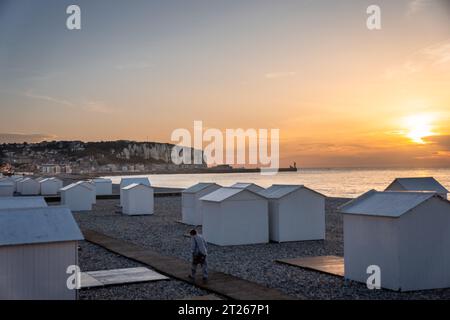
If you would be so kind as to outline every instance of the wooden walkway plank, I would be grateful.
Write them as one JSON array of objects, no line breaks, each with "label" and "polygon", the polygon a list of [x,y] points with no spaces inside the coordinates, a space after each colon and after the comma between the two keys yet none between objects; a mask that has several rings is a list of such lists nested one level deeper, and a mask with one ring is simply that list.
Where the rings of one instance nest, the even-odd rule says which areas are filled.
[{"label": "wooden walkway plank", "polygon": [[336,276],[343,277],[344,275],[344,260],[342,257],[334,256],[317,256],[315,257],[306,257],[290,259],[285,259],[275,260],[279,263],[285,264],[306,269],[320,272]]},{"label": "wooden walkway plank", "polygon": [[128,258],[150,266],[155,270],[165,275],[194,285],[200,288],[217,294],[228,299],[239,300],[283,300],[296,299],[277,290],[227,274],[209,269],[209,281],[205,283],[198,281],[194,283],[187,277],[191,267],[190,263],[184,260],[174,257],[162,255],[155,251],[143,248],[135,244],[111,237],[94,230],[82,229],[85,239],[108,250],[116,253]]}]

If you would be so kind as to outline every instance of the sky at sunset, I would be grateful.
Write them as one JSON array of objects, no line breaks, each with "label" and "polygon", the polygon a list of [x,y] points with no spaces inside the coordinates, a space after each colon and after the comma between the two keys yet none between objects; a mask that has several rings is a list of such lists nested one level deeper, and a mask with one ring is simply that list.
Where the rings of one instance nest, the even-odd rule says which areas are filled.
[{"label": "sky at sunset", "polygon": [[[170,0],[122,1],[0,0],[0,142],[55,140],[75,140],[92,141],[125,139],[129,140],[170,142],[171,132],[178,128],[192,129],[194,120],[201,120],[206,128],[276,128],[280,129],[280,154],[282,166],[296,161],[298,166],[307,167],[431,166],[450,167],[450,1],[444,0],[270,0]],[[81,8],[82,30],[71,31],[66,28],[66,6],[77,3]],[[371,31],[366,28],[366,9],[371,3],[381,6],[382,30]]]}]

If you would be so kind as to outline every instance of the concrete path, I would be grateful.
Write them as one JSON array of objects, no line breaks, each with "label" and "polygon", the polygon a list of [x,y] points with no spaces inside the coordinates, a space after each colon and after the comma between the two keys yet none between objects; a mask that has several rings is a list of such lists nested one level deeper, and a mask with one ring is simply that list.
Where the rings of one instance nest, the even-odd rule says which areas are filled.
[{"label": "concrete path", "polygon": [[[113,238],[93,230],[82,229],[85,239],[106,249],[131,259],[147,265],[151,267],[156,271],[173,278],[186,282],[192,283],[187,276],[190,271],[190,263],[184,260],[174,257],[161,255],[157,252],[120,239]],[[225,273],[209,270],[209,281],[205,284],[200,280],[196,281],[195,285],[200,288],[217,294],[228,299],[241,300],[280,300],[297,299],[294,297],[288,296],[275,289],[272,289]]]}]

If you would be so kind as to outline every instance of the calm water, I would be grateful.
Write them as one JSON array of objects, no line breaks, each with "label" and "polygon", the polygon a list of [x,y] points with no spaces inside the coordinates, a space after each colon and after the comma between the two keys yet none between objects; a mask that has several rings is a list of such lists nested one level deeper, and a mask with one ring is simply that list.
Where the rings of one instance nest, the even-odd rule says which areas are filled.
[{"label": "calm water", "polygon": [[[355,197],[371,189],[383,190],[395,177],[422,177],[433,176],[438,180],[448,189],[450,189],[450,168],[445,169],[303,169],[298,172],[285,172],[272,176],[264,176],[257,173],[238,173],[216,174],[198,174],[146,175],[154,186],[163,187],[178,187],[185,188],[190,186],[199,182],[215,182],[226,187],[236,182],[252,182],[264,187],[268,187],[273,184],[303,184],[329,196],[340,197]],[[110,177],[114,183],[119,183],[121,177]]]}]

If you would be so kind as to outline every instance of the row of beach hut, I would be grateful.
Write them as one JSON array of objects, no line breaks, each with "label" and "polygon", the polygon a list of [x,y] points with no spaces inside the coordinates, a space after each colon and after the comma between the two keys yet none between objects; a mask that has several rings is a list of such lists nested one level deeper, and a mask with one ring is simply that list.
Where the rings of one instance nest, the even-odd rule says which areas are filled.
[{"label": "row of beach hut", "polygon": [[[135,177],[137,178],[122,178],[120,185],[120,205],[122,209],[122,213],[128,215],[146,215],[153,214],[154,210],[154,191],[148,178]],[[90,181],[79,181],[66,186],[60,190],[61,194],[61,204],[67,206],[73,211],[91,211],[93,206],[96,202],[96,196],[103,195],[112,194],[112,184],[110,179],[95,179]]]},{"label": "row of beach hut", "polygon": [[[407,291],[450,287],[450,203],[447,199],[448,191],[433,178],[397,178],[383,191],[372,190],[341,206],[338,211],[343,214],[345,278],[366,283],[368,266],[377,265],[381,271],[381,286],[388,289]],[[67,287],[68,267],[78,265],[78,243],[83,237],[72,215],[72,211],[91,210],[99,193],[110,194],[109,182],[100,179],[73,183],[60,189],[62,206],[47,206],[44,197],[32,196],[24,197],[0,196],[0,266],[1,274],[0,299],[76,299],[76,291]],[[266,189],[251,183],[238,183],[226,188],[214,183],[200,183],[185,190],[182,194],[182,218],[184,223],[202,226],[204,238],[209,242],[218,245],[235,245],[290,241],[317,240],[325,238],[325,196],[302,185],[273,185]],[[154,192],[149,180],[145,178],[123,178],[120,185],[120,201],[123,213],[131,215],[153,214],[154,210]]]},{"label": "row of beach hut", "polygon": [[214,183],[199,183],[183,191],[182,196],[182,222],[191,225],[202,225],[203,235],[208,242],[218,245],[239,245],[265,243],[270,241],[282,242],[291,241],[320,240],[325,238],[325,196],[313,190],[302,185],[274,185],[266,189],[251,183],[237,183],[229,187],[222,187]]},{"label": "row of beach hut", "polygon": [[54,177],[46,178],[42,178],[34,179],[30,177],[5,177],[0,180],[0,196],[11,196],[17,193],[23,195],[31,196],[36,195],[41,195],[48,196],[57,194],[59,190],[63,186],[63,182],[59,179]]},{"label": "row of beach hut", "polygon": [[[397,178],[383,191],[372,190],[338,208],[343,215],[344,237],[344,262],[345,278],[366,283],[370,266],[377,266],[381,272],[381,287],[393,290],[405,291],[444,288],[450,287],[450,203],[447,199],[449,191],[433,178]],[[274,185],[265,190],[254,184],[239,183],[225,188],[213,183],[200,183],[185,190],[182,196],[182,218],[184,223],[195,225],[202,225],[203,235],[208,242],[218,245],[232,245],[264,243],[270,240],[278,242],[325,239],[324,196],[304,186],[288,185]]]},{"label": "row of beach hut", "polygon": [[112,195],[112,182],[110,179],[99,178],[86,181],[79,181],[68,185],[60,189],[61,199],[61,204],[69,207],[73,211],[91,211],[93,206],[96,202],[97,196]]},{"label": "row of beach hut", "polygon": [[[12,177],[0,177],[0,196],[12,196],[16,193],[23,195],[31,196],[35,195],[52,196],[57,195],[63,188],[63,181],[55,177],[40,178],[36,178],[20,176],[16,176]],[[87,181],[94,186],[96,195],[112,195],[112,182],[110,179],[98,178]]]}]

